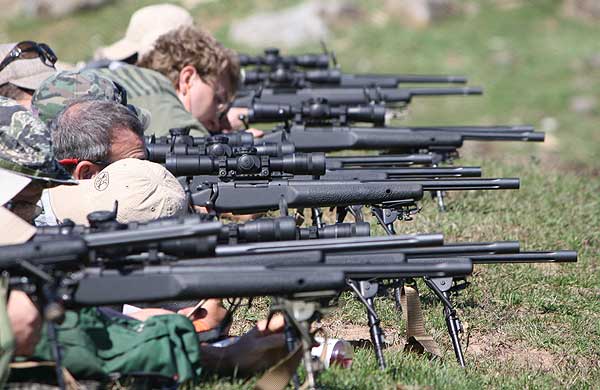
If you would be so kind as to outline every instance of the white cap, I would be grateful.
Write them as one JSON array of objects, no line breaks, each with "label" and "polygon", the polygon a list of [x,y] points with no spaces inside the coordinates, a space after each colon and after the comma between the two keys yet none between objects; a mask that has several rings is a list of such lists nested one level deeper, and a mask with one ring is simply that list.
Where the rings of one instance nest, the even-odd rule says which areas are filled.
[{"label": "white cap", "polygon": [[175,177],[161,165],[148,161],[129,158],[112,163],[100,172],[95,178],[87,180],[80,180],[78,186],[59,186],[49,190],[49,197],[52,211],[59,221],[63,221],[68,218],[79,224],[88,224],[87,215],[94,211],[113,210],[115,201],[118,201],[117,220],[122,223],[141,222],[184,214],[187,210],[187,199],[184,189]]},{"label": "white cap", "polygon": [[162,35],[181,26],[189,26],[193,25],[193,19],[187,10],[178,6],[171,4],[158,4],[141,8],[132,15],[124,38],[116,42],[109,46],[98,49],[95,54],[95,59],[123,60],[137,53],[139,59],[152,49],[156,40]]}]

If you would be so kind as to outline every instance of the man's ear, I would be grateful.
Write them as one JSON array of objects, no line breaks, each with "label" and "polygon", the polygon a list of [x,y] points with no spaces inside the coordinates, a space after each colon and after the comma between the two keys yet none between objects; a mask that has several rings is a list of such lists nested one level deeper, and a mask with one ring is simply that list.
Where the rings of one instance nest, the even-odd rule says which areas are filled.
[{"label": "man's ear", "polygon": [[101,171],[101,167],[91,162],[87,161],[82,161],[78,163],[73,172],[73,176],[76,180],[89,179],[94,177]]},{"label": "man's ear", "polygon": [[194,78],[197,74],[195,67],[191,65],[185,65],[179,73],[179,77],[177,85],[177,90],[180,94],[185,95],[188,93],[189,88],[190,88]]}]

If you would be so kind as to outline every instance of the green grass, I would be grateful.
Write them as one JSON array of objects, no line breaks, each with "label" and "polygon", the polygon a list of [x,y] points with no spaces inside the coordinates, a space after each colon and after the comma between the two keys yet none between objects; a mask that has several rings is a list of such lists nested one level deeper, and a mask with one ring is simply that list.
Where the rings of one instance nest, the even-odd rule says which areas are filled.
[{"label": "green grass", "polygon": [[[600,381],[600,197],[600,158],[600,106],[590,113],[576,114],[568,108],[574,96],[592,96],[600,101],[600,69],[587,66],[589,57],[600,54],[600,25],[581,24],[561,17],[560,0],[517,1],[518,7],[497,7],[492,0],[479,0],[480,10],[476,16],[456,16],[420,31],[404,27],[399,19],[382,11],[378,0],[360,0],[361,17],[336,23],[329,46],[335,50],[345,72],[443,73],[468,75],[472,85],[482,85],[486,92],[483,97],[415,99],[403,124],[542,124],[544,118],[554,118],[559,125],[544,145],[504,144],[467,146],[457,164],[482,166],[487,177],[521,177],[522,190],[457,193],[450,195],[448,213],[438,213],[432,200],[425,200],[422,211],[412,222],[398,223],[398,232],[444,232],[447,241],[520,240],[525,250],[578,249],[579,261],[574,264],[476,266],[470,287],[454,300],[467,330],[463,338],[468,369],[462,371],[454,360],[439,302],[420,285],[427,326],[443,349],[443,360],[434,363],[423,357],[399,352],[403,344],[397,342],[385,353],[390,367],[380,373],[370,350],[358,350],[352,370],[329,369],[320,378],[324,388],[333,389],[578,388],[595,389]],[[60,20],[19,20],[4,24],[4,35],[13,40],[32,38],[50,43],[63,60],[74,62],[91,56],[95,47],[115,41],[123,35],[130,14],[140,6],[157,1],[117,1],[99,11],[85,12]],[[254,11],[279,8],[296,1],[275,2],[271,0],[229,1],[203,3],[193,10],[197,22],[212,31],[226,44],[243,51],[251,51],[228,40],[228,24]],[[367,329],[364,309],[346,294],[326,323],[334,333],[349,325]],[[401,340],[405,327],[390,298],[377,298],[377,307],[389,340]],[[253,308],[238,312],[238,330],[248,326],[268,310],[266,301],[259,300]],[[208,381],[202,389],[247,389],[252,382],[223,379]],[[294,51],[320,50],[315,43]]]}]

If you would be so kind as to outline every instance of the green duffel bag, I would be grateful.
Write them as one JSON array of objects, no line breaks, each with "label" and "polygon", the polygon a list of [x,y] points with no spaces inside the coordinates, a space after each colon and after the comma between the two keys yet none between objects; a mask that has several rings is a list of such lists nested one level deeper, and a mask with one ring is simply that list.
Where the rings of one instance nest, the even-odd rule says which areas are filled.
[{"label": "green duffel bag", "polygon": [[[170,377],[180,383],[199,380],[202,370],[200,363],[200,345],[193,324],[182,315],[166,315],[154,316],[143,322],[100,308],[86,308],[77,312],[68,311],[64,322],[56,328],[63,357],[63,365],[76,379],[95,378],[105,378],[111,374],[143,373]],[[53,360],[51,349],[46,333],[44,333],[33,357],[36,360]]]}]

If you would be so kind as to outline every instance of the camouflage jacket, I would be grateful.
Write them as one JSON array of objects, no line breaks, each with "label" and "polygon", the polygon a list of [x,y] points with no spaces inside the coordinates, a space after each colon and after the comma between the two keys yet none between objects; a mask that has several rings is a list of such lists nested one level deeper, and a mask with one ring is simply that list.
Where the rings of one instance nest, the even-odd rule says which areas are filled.
[{"label": "camouflage jacket", "polygon": [[145,131],[149,135],[154,134],[158,136],[168,135],[171,128],[192,128],[191,134],[197,136],[205,136],[209,134],[205,127],[188,112],[180,101],[172,84],[165,76],[155,71],[125,64],[113,70],[106,68],[93,70],[104,76],[119,83],[127,90],[128,102],[149,111],[152,119],[149,128]]}]

